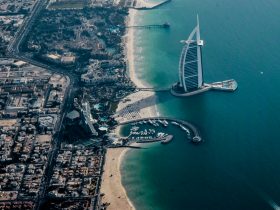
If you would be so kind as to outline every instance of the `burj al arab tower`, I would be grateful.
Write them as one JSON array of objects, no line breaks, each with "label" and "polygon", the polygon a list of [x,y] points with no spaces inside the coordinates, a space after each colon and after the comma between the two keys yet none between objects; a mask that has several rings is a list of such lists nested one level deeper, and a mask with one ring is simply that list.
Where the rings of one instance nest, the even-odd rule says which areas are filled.
[{"label": "burj al arab tower", "polygon": [[171,91],[173,95],[180,96],[188,96],[197,94],[212,89],[229,90],[231,91],[237,87],[237,83],[233,80],[228,80],[221,82],[209,84],[204,83],[203,72],[202,52],[202,48],[204,43],[200,36],[200,31],[199,20],[197,16],[197,24],[189,36],[187,40],[181,41],[184,45],[181,54],[179,64],[179,82],[172,87]]}]

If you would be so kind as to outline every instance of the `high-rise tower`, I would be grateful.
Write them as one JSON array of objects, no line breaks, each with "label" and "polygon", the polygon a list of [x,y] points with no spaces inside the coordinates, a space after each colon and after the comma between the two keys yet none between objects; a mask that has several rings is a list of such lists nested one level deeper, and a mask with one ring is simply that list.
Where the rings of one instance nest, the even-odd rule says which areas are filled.
[{"label": "high-rise tower", "polygon": [[189,92],[197,90],[203,86],[203,73],[202,56],[202,52],[201,48],[203,45],[203,40],[200,39],[200,35],[199,20],[197,16],[197,25],[192,32],[187,40],[181,41],[185,44],[184,45],[181,55],[179,65],[179,80],[180,84],[179,85],[183,90],[185,92]]},{"label": "high-rise tower", "polygon": [[183,40],[182,42],[184,45],[181,54],[179,64],[179,82],[178,82],[172,86],[171,91],[173,95],[181,97],[195,95],[210,90],[231,91],[235,91],[237,88],[237,82],[233,79],[208,84],[204,82],[203,75],[202,52],[203,40],[200,39],[200,33],[199,20],[197,16],[197,24],[189,36],[187,40]]}]

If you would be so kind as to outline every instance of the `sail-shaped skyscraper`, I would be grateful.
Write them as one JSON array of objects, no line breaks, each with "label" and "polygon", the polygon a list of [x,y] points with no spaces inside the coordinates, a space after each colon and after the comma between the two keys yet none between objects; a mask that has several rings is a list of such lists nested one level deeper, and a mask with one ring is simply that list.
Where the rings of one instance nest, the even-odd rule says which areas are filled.
[{"label": "sail-shaped skyscraper", "polygon": [[186,41],[183,41],[184,45],[181,55],[179,65],[179,78],[180,84],[184,91],[187,92],[193,91],[198,89],[202,87],[203,83],[203,74],[202,55],[202,51],[201,49],[203,45],[203,40],[200,39],[200,34],[199,21],[197,18],[197,25],[192,32],[189,37]]},{"label": "sail-shaped skyscraper", "polygon": [[197,15],[197,24],[189,36],[187,40],[180,41],[184,44],[181,54],[179,64],[179,82],[172,87],[171,91],[173,95],[180,96],[188,96],[200,93],[212,89],[231,91],[237,89],[237,83],[233,80],[229,80],[221,82],[209,84],[204,83],[203,74],[202,51],[202,47],[204,43],[200,36],[200,32],[199,19]]}]

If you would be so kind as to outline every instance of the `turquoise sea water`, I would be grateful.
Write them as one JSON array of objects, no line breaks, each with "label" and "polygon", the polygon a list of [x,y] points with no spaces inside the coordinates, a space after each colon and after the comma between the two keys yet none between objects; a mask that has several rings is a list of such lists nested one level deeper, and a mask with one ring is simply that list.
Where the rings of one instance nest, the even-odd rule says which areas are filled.
[{"label": "turquoise sea water", "polygon": [[146,149],[129,151],[122,165],[123,183],[131,200],[137,209],[163,209],[218,210],[222,209],[245,210],[249,209],[257,210],[276,209],[280,202],[280,96],[278,84],[280,84],[280,0],[175,0],[165,6],[153,11],[141,11],[137,16],[137,24],[148,24],[161,23],[168,21],[171,25],[170,30],[135,30],[135,49],[137,75],[146,82],[155,87],[166,87],[178,80],[178,64],[181,47],[180,40],[186,39],[196,24],[196,13],[200,16],[201,37],[206,41],[203,50],[204,78],[206,82],[218,81],[233,78],[238,81],[239,87],[235,93],[210,92],[188,98],[176,98],[167,93],[158,94],[159,102],[158,107],[162,115],[176,117],[193,122],[199,129],[205,142],[196,146],[187,142],[181,130],[174,128],[175,140],[168,145],[152,144]]}]

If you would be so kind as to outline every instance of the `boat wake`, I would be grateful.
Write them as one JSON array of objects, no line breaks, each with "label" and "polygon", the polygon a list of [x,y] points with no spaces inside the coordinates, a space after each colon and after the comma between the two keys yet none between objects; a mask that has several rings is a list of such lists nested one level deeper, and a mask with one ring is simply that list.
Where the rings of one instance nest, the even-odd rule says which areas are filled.
[{"label": "boat wake", "polygon": [[272,200],[271,196],[270,198],[268,194],[267,196],[267,194],[263,192],[259,192],[261,196],[269,205],[270,206],[275,210],[280,210],[280,206],[273,200]]},{"label": "boat wake", "polygon": [[275,210],[280,210],[280,206],[271,199],[270,198],[266,200],[269,205]]}]

